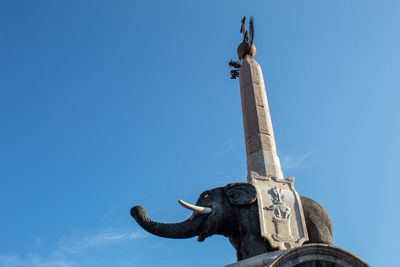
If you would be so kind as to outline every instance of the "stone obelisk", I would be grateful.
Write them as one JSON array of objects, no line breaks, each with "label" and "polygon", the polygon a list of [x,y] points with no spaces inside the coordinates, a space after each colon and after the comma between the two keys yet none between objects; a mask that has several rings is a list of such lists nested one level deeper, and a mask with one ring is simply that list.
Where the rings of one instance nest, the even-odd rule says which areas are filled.
[{"label": "stone obelisk", "polygon": [[308,239],[308,235],[300,197],[294,187],[294,177],[284,178],[276,149],[276,146],[268,103],[262,71],[260,66],[254,58],[257,49],[253,43],[254,33],[254,27],[252,18],[250,18],[250,26],[249,33],[244,26],[245,19],[243,17],[241,31],[243,35],[243,42],[239,45],[237,50],[239,62],[230,61],[230,65],[239,69],[231,71],[232,78],[239,77],[247,158],[248,182],[254,185],[257,191],[257,198],[259,213],[261,235],[268,240],[272,247],[280,249],[287,249],[301,246]]},{"label": "stone obelisk", "polygon": [[265,177],[272,177],[278,180],[283,180],[283,175],[279,159],[277,153],[271,118],[262,71],[260,66],[254,58],[256,51],[255,45],[244,42],[238,46],[238,55],[240,60],[242,60],[239,76],[243,118],[247,159],[248,182],[253,183],[252,173]]}]

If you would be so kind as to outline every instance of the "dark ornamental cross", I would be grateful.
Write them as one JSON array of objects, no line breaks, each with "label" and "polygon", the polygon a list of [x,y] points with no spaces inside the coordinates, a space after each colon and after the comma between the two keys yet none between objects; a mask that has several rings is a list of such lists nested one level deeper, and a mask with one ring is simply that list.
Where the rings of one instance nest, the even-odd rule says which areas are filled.
[{"label": "dark ornamental cross", "polygon": [[[243,36],[243,42],[241,43],[246,43],[250,45],[250,47],[252,47],[254,38],[254,21],[252,16],[250,17],[249,26],[249,30],[246,30],[245,25],[246,20],[246,16],[244,16],[241,21],[241,25],[240,32]],[[240,60],[238,61],[234,61],[232,60],[228,63],[231,68],[234,68],[230,71],[231,77],[231,79],[235,79],[240,76],[239,75],[239,71],[241,66]]]}]

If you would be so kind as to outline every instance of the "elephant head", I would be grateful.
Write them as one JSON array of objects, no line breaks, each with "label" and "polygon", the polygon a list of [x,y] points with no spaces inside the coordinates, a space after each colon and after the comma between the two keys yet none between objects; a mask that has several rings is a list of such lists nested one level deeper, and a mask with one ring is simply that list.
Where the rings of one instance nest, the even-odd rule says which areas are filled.
[{"label": "elephant head", "polygon": [[145,208],[140,206],[136,206],[131,209],[131,214],[136,221],[147,231],[158,236],[170,238],[189,238],[197,235],[199,241],[203,241],[205,238],[214,234],[220,234],[226,236],[235,236],[239,231],[238,227],[240,223],[239,210],[256,202],[256,190],[251,184],[245,183],[232,183],[224,187],[220,187],[205,191],[200,195],[195,205],[191,205],[179,199],[179,203],[185,207],[192,210],[193,214],[187,219],[179,223],[162,223],[151,220],[147,217]]}]

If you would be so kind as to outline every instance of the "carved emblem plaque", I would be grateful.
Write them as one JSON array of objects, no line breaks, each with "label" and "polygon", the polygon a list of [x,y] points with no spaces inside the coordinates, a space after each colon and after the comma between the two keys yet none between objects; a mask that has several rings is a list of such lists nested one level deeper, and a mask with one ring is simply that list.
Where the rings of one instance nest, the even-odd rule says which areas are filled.
[{"label": "carved emblem plaque", "polygon": [[308,236],[302,207],[300,198],[294,187],[294,178],[290,177],[286,179],[275,179],[271,177],[258,176],[255,172],[251,172],[250,181],[256,187],[261,231],[261,235],[269,241],[272,247],[282,249],[288,249],[298,247],[308,240]]}]

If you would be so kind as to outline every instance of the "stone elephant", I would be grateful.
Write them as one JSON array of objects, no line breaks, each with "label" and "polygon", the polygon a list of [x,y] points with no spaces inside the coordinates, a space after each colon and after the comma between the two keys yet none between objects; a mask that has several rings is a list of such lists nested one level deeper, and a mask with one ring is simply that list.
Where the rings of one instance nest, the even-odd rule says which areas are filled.
[{"label": "stone elephant", "polygon": [[[264,253],[276,250],[270,246],[268,241],[261,236],[260,229],[256,189],[252,184],[246,183],[231,183],[224,187],[220,187],[205,191],[200,195],[195,205],[189,204],[180,200],[179,202],[186,207],[193,210],[193,214],[187,219],[179,223],[162,223],[151,220],[147,217],[145,208],[140,206],[136,206],[131,209],[131,214],[141,227],[147,231],[158,236],[170,238],[190,238],[198,235],[198,241],[203,241],[208,237],[215,234],[227,236],[236,250],[238,261]],[[330,217],[324,208],[313,200],[306,197],[301,196],[301,200],[309,237],[308,243],[317,243],[332,244],[332,225]]]}]

